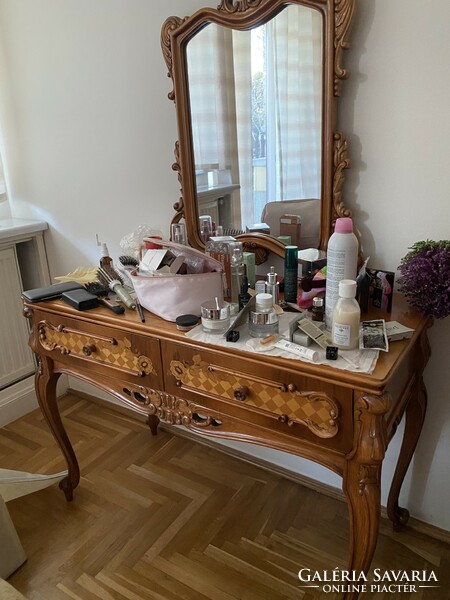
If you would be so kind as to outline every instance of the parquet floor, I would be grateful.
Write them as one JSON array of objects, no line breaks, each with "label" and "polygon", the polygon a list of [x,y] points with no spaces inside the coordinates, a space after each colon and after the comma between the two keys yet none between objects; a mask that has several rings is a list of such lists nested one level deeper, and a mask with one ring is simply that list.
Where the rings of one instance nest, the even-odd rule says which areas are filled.
[{"label": "parquet floor", "polygon": [[[310,600],[322,598],[337,599],[339,595],[301,588],[297,575],[299,568],[316,570],[345,568],[347,559],[347,510],[345,504],[212,449],[163,431],[153,438],[146,426],[135,418],[75,396],[69,396],[60,401],[63,418],[81,465],[82,479],[72,503],[67,503],[56,486],[8,503],[8,507],[28,557],[28,562],[9,579],[30,600]],[[366,599],[396,598],[422,600],[447,599],[450,588],[450,546],[409,530],[394,535],[388,522],[383,521],[374,566],[383,569],[434,570],[439,579],[440,588],[422,589],[414,594],[364,593]],[[64,470],[65,464],[38,410],[0,430],[0,466],[7,468],[47,473]]]}]

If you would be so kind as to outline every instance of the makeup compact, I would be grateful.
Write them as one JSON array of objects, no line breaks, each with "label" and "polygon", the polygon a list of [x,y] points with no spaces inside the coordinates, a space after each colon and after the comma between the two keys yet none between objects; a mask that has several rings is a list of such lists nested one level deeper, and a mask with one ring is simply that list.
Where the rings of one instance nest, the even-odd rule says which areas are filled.
[{"label": "makeup compact", "polygon": [[223,334],[230,327],[230,305],[222,300],[216,299],[205,302],[201,305],[201,318],[203,331],[212,334]]},{"label": "makeup compact", "polygon": [[181,315],[177,317],[175,322],[178,330],[188,332],[198,324],[199,319],[196,315],[186,314],[185,315]]}]

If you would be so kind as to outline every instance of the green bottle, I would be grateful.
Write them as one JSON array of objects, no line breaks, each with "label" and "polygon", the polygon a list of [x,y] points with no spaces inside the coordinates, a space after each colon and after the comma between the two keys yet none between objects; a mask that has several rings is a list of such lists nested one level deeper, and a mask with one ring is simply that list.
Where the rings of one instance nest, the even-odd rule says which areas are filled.
[{"label": "green bottle", "polygon": [[290,245],[285,247],[284,276],[284,298],[285,302],[293,303],[297,303],[298,289],[298,247],[296,246]]}]

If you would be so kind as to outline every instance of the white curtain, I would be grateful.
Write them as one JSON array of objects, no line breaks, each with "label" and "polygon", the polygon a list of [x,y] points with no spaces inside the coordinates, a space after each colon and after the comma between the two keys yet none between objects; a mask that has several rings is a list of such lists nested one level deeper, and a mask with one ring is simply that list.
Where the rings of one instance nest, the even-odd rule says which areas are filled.
[{"label": "white curtain", "polygon": [[268,200],[289,200],[309,198],[320,198],[321,190],[322,77],[322,18],[320,12],[304,7],[290,6],[267,24],[267,81],[268,101],[267,154],[267,188]]}]

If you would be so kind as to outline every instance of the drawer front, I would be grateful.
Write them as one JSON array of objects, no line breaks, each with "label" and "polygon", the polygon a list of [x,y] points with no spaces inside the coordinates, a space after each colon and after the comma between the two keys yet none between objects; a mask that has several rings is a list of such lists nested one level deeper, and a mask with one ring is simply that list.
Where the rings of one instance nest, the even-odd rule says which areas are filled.
[{"label": "drawer front", "polygon": [[94,329],[90,323],[63,317],[54,321],[45,317],[37,321],[38,340],[47,355],[51,356],[56,362],[63,363],[69,366],[73,364],[74,368],[89,370],[110,377],[138,383],[143,386],[162,388],[162,374],[159,339],[153,338],[95,324]]},{"label": "drawer front", "polygon": [[338,387],[322,381],[309,379],[294,372],[260,364],[253,360],[247,360],[215,352],[197,350],[163,341],[163,352],[165,388],[168,393],[200,403],[204,405],[217,408],[217,400],[223,400],[220,410],[241,419],[262,423],[280,431],[344,450],[349,450],[352,445],[352,390]]}]

